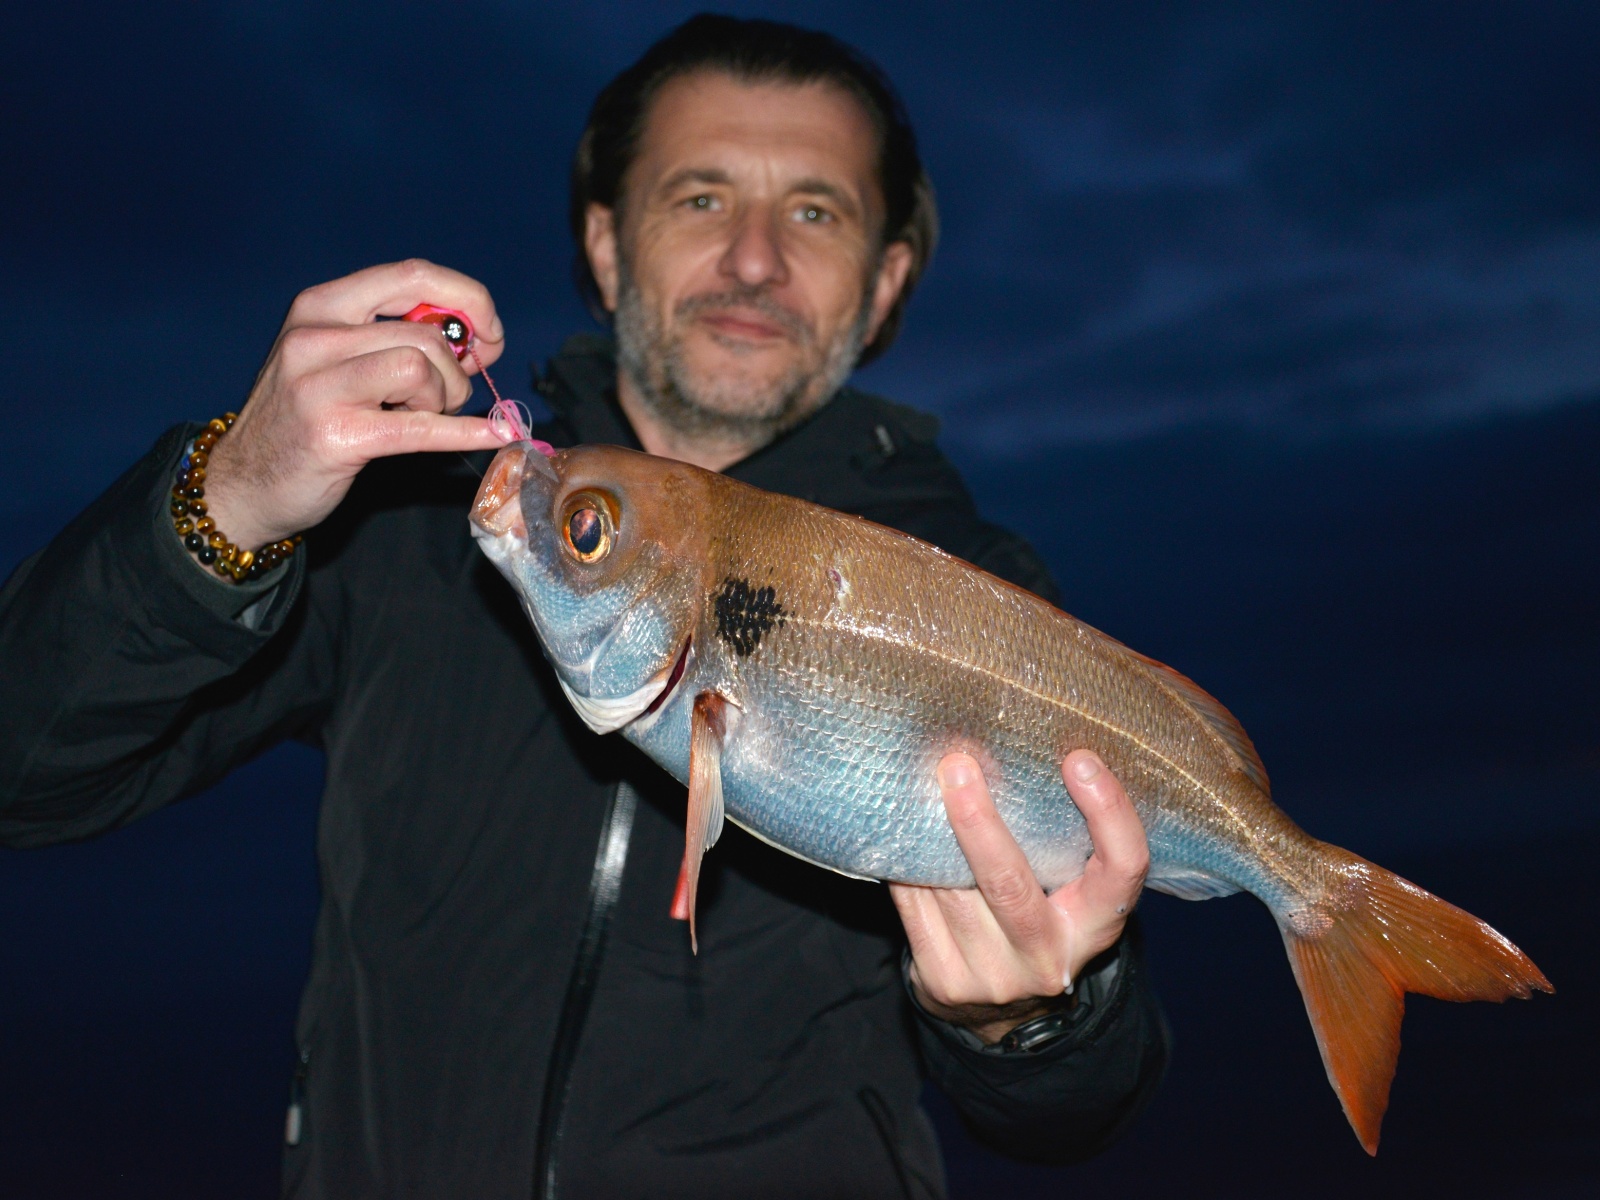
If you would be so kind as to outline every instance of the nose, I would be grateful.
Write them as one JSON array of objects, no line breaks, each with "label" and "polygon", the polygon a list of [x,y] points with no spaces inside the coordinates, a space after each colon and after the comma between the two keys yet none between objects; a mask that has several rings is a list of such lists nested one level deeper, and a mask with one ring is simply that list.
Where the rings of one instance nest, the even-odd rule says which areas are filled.
[{"label": "nose", "polygon": [[778,235],[773,212],[757,205],[746,212],[732,230],[732,239],[719,265],[721,273],[748,287],[758,287],[768,283],[779,284],[787,281],[787,269]]},{"label": "nose", "polygon": [[[525,539],[527,535],[520,503],[521,485],[525,469],[529,466],[529,455],[535,453],[527,442],[519,442],[507,446],[498,452],[482,480],[470,514],[471,523],[496,536],[510,533]],[[538,455],[540,463],[544,463],[543,455]]]}]

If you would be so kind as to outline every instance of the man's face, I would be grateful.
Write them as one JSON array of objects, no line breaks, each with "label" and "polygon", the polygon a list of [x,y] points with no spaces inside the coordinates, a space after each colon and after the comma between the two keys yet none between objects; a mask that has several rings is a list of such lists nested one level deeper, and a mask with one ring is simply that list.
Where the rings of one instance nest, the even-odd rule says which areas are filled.
[{"label": "man's face", "polygon": [[863,344],[871,339],[902,287],[911,254],[903,242],[880,248],[883,203],[876,175],[877,137],[857,99],[830,84],[743,83],[721,73],[702,72],[672,80],[658,92],[623,187],[619,213],[595,204],[589,212],[588,250],[605,302],[615,313],[620,366],[656,415],[684,433],[718,435],[759,445],[822,406],[847,376]]}]

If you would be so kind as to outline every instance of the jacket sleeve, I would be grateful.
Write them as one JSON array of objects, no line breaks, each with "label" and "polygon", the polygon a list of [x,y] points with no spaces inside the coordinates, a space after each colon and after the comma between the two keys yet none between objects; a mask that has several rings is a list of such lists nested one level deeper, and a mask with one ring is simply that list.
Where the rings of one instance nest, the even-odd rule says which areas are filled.
[{"label": "jacket sleeve", "polygon": [[[918,1040],[929,1075],[952,1102],[977,1139],[1015,1158],[1061,1164],[1087,1158],[1107,1147],[1148,1104],[1164,1074],[1170,1051],[1170,1032],[1147,975],[1136,917],[1117,944],[1081,977],[1071,1007],[1063,1013],[1057,1036],[1032,1049],[983,1046],[973,1034],[930,1016],[912,1001]],[[1042,560],[1023,538],[974,517],[962,540],[968,561],[1058,604],[1060,595]]]},{"label": "jacket sleeve", "polygon": [[975,1137],[998,1151],[1023,1160],[1057,1164],[1081,1161],[1108,1147],[1149,1103],[1165,1072],[1170,1050],[1170,1033],[1146,973],[1137,918],[1131,920],[1117,946],[1079,979],[1073,1003],[1059,1015],[1059,1035],[1033,1049],[981,1045],[975,1035],[930,1016],[911,998],[918,1042],[931,1079],[952,1102]]},{"label": "jacket sleeve", "polygon": [[195,427],[176,427],[47,546],[19,567],[0,593],[0,710],[8,714],[0,738],[0,844],[25,847],[92,836],[201,789],[275,741],[305,730],[327,693],[332,673],[331,638],[310,605],[295,602],[307,571],[304,552],[260,582],[240,586],[213,578],[183,552],[166,513],[172,471]]}]

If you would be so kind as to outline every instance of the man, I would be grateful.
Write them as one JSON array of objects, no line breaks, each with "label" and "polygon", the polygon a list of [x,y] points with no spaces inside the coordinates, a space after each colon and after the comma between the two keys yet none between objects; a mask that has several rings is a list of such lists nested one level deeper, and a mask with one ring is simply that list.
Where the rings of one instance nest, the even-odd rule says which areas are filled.
[{"label": "man", "polygon": [[[285,1193],[301,1196],[941,1195],[943,1173],[917,1094],[925,1067],[982,1137],[1013,1153],[1058,1162],[1096,1151],[1141,1108],[1165,1065],[1165,1034],[1127,920],[1148,863],[1141,828],[1121,789],[1091,754],[1068,756],[1063,783],[1088,820],[1096,849],[1084,879],[1046,898],[997,815],[971,758],[952,754],[938,768],[951,820],[981,887],[969,892],[877,887],[808,868],[730,829],[704,867],[698,958],[667,913],[682,847],[683,790],[618,740],[590,736],[566,706],[509,592],[469,542],[464,515],[483,463],[411,451],[485,452],[499,445],[483,419],[457,415],[471,384],[436,329],[377,319],[427,302],[467,313],[492,364],[504,334],[482,285],[429,263],[368,269],[299,296],[234,428],[214,441],[203,482],[209,520],[242,548],[309,531],[304,550],[252,582],[223,583],[190,555],[166,511],[172,473],[195,428],[177,429],[8,583],[0,609],[9,730],[0,765],[0,839],[21,846],[91,835],[193,791],[284,736],[320,744],[329,764],[319,838],[323,891],[285,1154]],[[981,521],[920,415],[840,386],[861,357],[884,350],[933,244],[933,204],[903,112],[878,72],[832,38],[770,23],[699,17],[676,30],[601,93],[576,157],[572,214],[587,273],[617,339],[573,338],[539,385],[555,417],[540,437],[633,445],[891,523],[1047,595],[1052,584],[1025,543]]]}]

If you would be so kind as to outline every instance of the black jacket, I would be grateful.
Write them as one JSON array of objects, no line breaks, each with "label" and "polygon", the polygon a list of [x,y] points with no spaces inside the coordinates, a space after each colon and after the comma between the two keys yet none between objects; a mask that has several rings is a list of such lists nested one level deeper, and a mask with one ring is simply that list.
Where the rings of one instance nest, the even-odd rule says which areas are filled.
[{"label": "black jacket", "polygon": [[[917,1097],[926,1069],[983,1137],[1013,1152],[1057,1162],[1094,1152],[1142,1106],[1165,1065],[1165,1033],[1132,936],[1086,985],[1067,1034],[1037,1052],[993,1052],[912,1009],[901,982],[901,933],[884,888],[811,869],[730,827],[707,860],[700,893],[700,955],[667,914],[682,850],[683,789],[620,739],[591,735],[568,708],[510,591],[469,539],[465,515],[484,461],[434,455],[375,463],[280,578],[241,589],[213,580],[182,554],[165,515],[165,490],[188,429],[176,429],[10,580],[0,598],[0,843],[22,847],[95,835],[203,788],[279,739],[300,738],[324,749],[328,770],[318,836],[323,903],[298,1028],[302,1065],[294,1087],[304,1132],[285,1152],[285,1193],[302,1197],[453,1196],[523,1200],[553,1179],[561,1196],[786,1195],[936,1196],[944,1190],[938,1149]],[[932,419],[848,389],[809,422],[729,471],[730,476],[892,524],[1048,596],[1054,588],[1027,544],[980,519],[954,470],[934,446]],[[572,339],[539,387],[555,415],[548,440],[636,444],[614,404],[610,345],[594,337]]]}]

